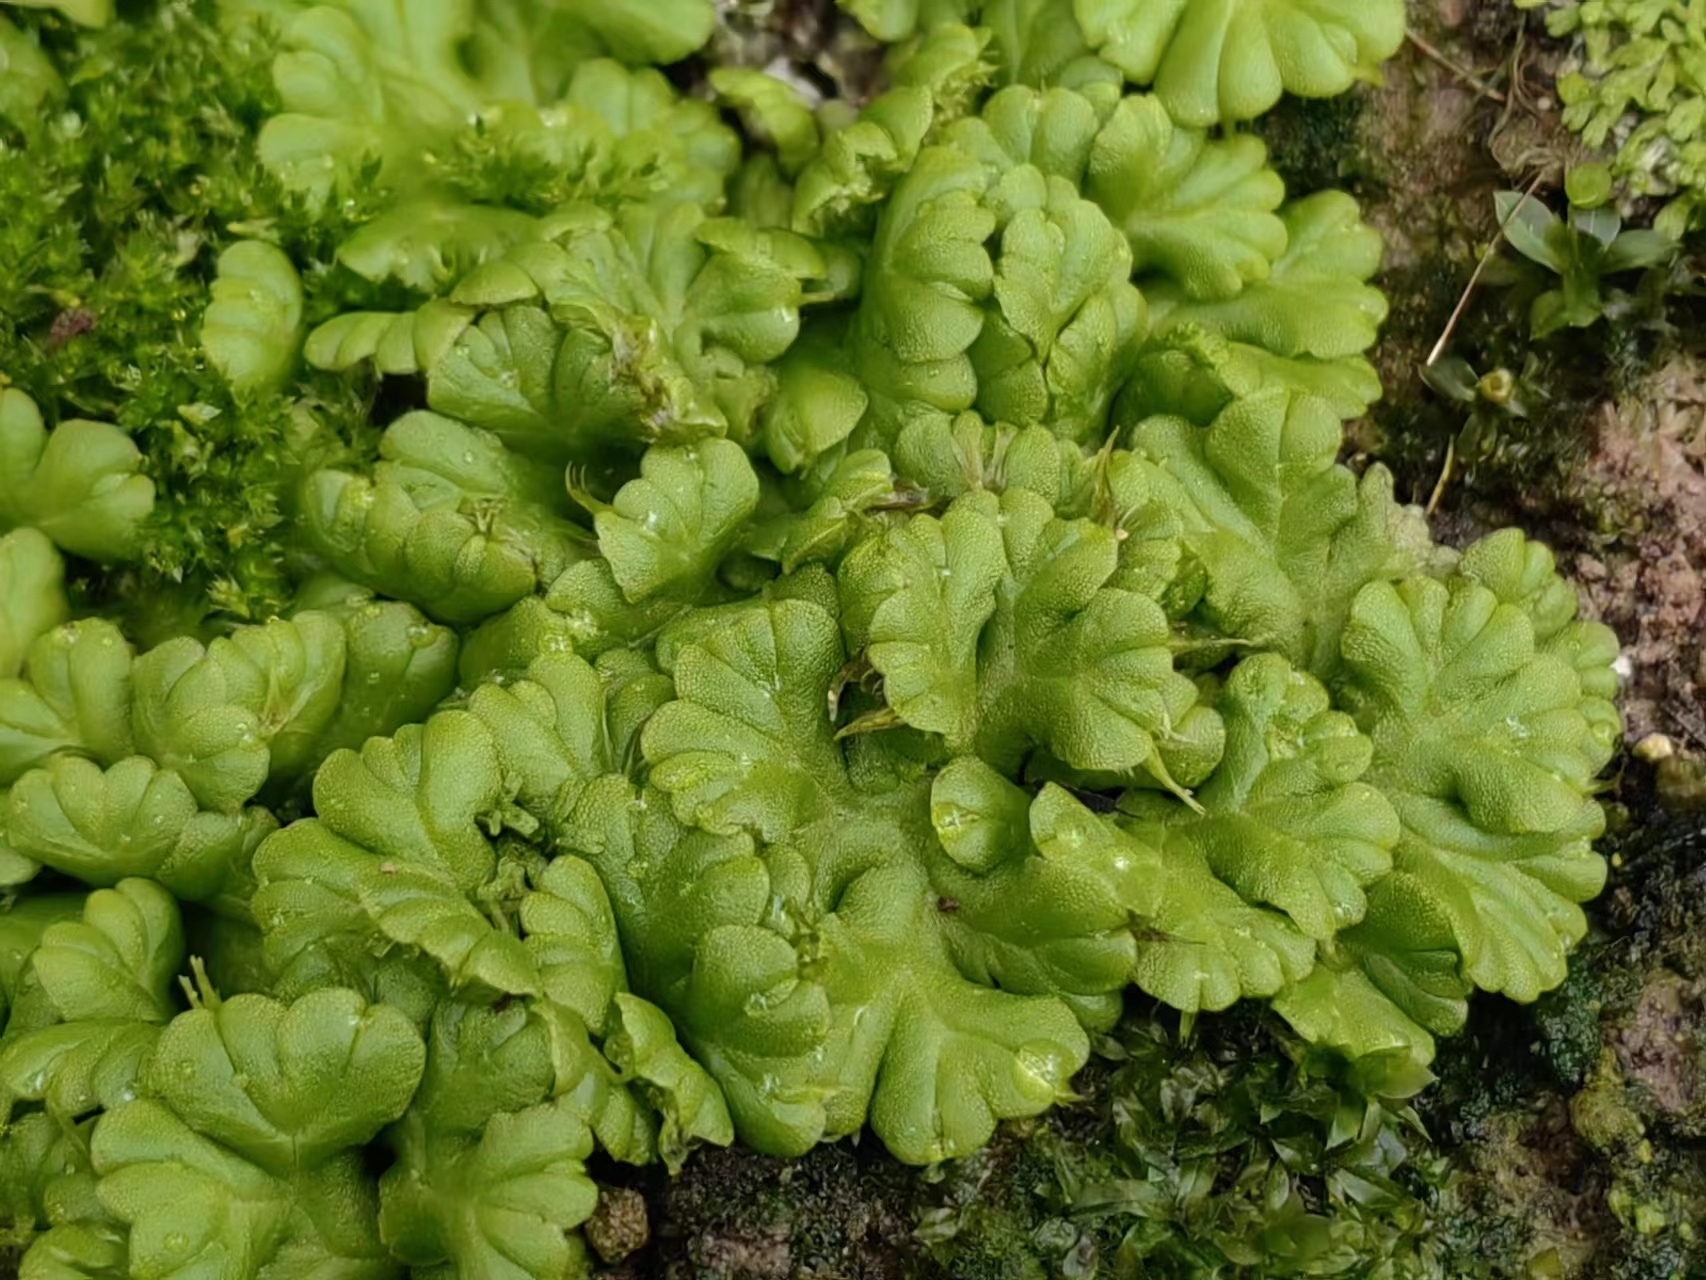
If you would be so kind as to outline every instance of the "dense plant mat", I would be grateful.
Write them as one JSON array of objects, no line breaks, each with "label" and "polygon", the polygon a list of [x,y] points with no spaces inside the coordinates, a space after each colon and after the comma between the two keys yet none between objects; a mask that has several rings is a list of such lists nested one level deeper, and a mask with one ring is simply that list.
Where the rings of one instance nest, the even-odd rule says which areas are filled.
[{"label": "dense plant mat", "polygon": [[[1340,464],[1343,429],[1379,398],[1380,239],[1344,192],[1289,190],[1246,123],[1289,94],[1325,98],[1375,76],[1405,32],[1394,0],[848,4],[884,59],[865,102],[742,64],[710,1],[173,4],[111,14],[97,4],[0,17],[8,223],[0,231],[0,876],[1,1180],[27,1274],[573,1276],[590,1268],[627,1167],[677,1169],[702,1144],[792,1158],[866,1129],[900,1162],[935,1166],[1071,1099],[1094,1045],[1144,1064],[1197,1015],[1234,1008],[1282,1022],[1295,1080],[1272,1058],[1217,1085],[1232,1098],[1288,1089],[1304,1165],[1248,1164],[1267,1199],[1200,1236],[1230,1260],[1278,1222],[1299,1250],[1351,1247],[1317,1211],[1321,1188],[1395,1173],[1391,1137],[1477,989],[1529,1003],[1561,984],[1605,875],[1598,779],[1618,741],[1614,636],[1585,619],[1547,549],[1506,528],[1457,551],[1439,544],[1383,468]],[[1129,1072],[1130,1149],[1155,1157],[1174,1104],[1152,1098]],[[1408,1257],[1423,1233],[1381,1219],[1361,1245]],[[1174,1248],[1165,1219],[1127,1235],[1128,1257]],[[1171,1011],[1109,1036],[1130,1001]]]}]

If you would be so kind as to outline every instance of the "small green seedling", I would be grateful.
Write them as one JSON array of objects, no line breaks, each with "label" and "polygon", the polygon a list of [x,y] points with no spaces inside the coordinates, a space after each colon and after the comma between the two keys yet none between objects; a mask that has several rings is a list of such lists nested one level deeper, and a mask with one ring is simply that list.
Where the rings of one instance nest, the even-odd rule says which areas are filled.
[{"label": "small green seedling", "polygon": [[1564,328],[1588,328],[1605,316],[1618,314],[1627,295],[1605,283],[1608,277],[1666,265],[1675,259],[1679,247],[1674,239],[1653,229],[1624,229],[1622,218],[1611,209],[1574,204],[1564,218],[1532,195],[1507,190],[1495,196],[1497,214],[1506,239],[1521,256],[1557,275],[1557,285],[1538,294],[1530,307],[1531,336],[1539,340]]},{"label": "small green seedling", "polygon": [[1506,368],[1496,368],[1484,375],[1478,373],[1468,361],[1451,355],[1423,368],[1421,375],[1426,384],[1448,399],[1469,407],[1475,412],[1488,407],[1501,414],[1516,417],[1528,417],[1527,398],[1523,379]]},{"label": "small green seedling", "polygon": [[1449,355],[1421,368],[1421,379],[1439,395],[1458,406],[1464,415],[1460,426],[1450,439],[1447,459],[1436,492],[1441,492],[1455,470],[1473,473],[1478,466],[1500,456],[1511,459],[1513,450],[1521,450],[1529,422],[1536,417],[1544,421],[1544,407],[1548,397],[1544,366],[1539,355],[1532,351],[1526,353],[1520,371],[1503,365],[1481,374],[1466,359]]}]

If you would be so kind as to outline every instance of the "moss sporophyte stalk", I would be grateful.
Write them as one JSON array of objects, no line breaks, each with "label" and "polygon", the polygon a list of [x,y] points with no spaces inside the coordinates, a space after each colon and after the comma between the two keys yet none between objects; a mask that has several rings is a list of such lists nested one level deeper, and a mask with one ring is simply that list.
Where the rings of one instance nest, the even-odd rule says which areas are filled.
[{"label": "moss sporophyte stalk", "polygon": [[[1605,874],[1596,781],[1617,740],[1613,635],[1584,620],[1546,549],[1507,529],[1458,552],[1437,545],[1382,469],[1340,465],[1342,426],[1377,399],[1380,239],[1342,192],[1288,192],[1244,123],[1288,93],[1325,97],[1376,75],[1405,33],[1397,0],[846,0],[849,14],[889,47],[884,92],[856,110],[748,68],[723,67],[681,92],[718,19],[710,0],[374,5],[181,0],[117,20],[98,3],[0,17],[1,183],[53,193],[120,245],[194,233],[157,279],[186,317],[147,322],[174,390],[138,411],[105,335],[124,331],[126,289],[41,231],[100,308],[91,330],[47,343],[82,298],[35,295],[0,335],[0,735],[0,998],[0,1189],[28,1244],[23,1275],[572,1277],[591,1266],[579,1230],[599,1198],[588,1160],[677,1165],[704,1142],[791,1156],[864,1129],[910,1164],[961,1156],[1061,1101],[1133,988],[1187,1015],[1259,1000],[1380,1095],[1412,1093],[1476,989],[1528,1002],[1559,984]],[[208,87],[163,104],[184,123],[260,66],[219,167],[196,157],[175,180],[218,196],[137,190],[128,214],[101,205],[124,164],[95,124],[178,48],[205,60]],[[191,460],[217,454],[266,495],[255,516],[209,526]],[[226,203],[233,172],[256,174],[240,217]]]}]

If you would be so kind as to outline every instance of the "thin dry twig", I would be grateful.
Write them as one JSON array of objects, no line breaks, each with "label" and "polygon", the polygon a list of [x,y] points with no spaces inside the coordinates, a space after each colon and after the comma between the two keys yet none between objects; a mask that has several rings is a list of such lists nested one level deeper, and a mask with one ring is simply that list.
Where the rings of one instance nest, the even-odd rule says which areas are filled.
[{"label": "thin dry twig", "polygon": [[[1577,149],[1582,144],[1571,139],[1559,145],[1559,124],[1553,112],[1542,111],[1526,75],[1530,65],[1527,24],[1525,20],[1517,29],[1506,73],[1508,101],[1488,135],[1487,147],[1506,174],[1518,171],[1544,172],[1555,177],[1567,166],[1565,148]],[[1531,129],[1538,127],[1541,136],[1519,137],[1514,154],[1503,154],[1503,139],[1519,124],[1519,117]]]},{"label": "thin dry twig", "polygon": [[1425,365],[1431,367],[1440,359],[1482,276],[1504,240],[1507,228],[1537,190],[1543,175],[1537,175],[1525,190],[1522,197],[1501,222],[1496,233],[1485,250],[1438,340],[1430,352]]},{"label": "thin dry twig", "polygon": [[1497,103],[1506,104],[1508,100],[1505,94],[1495,89],[1474,72],[1462,66],[1422,37],[1411,30],[1406,32],[1407,40],[1424,55],[1465,82],[1479,94]]},{"label": "thin dry twig", "polygon": [[[1481,278],[1504,240],[1507,228],[1538,189],[1544,175],[1537,175],[1502,221],[1481,257],[1426,361],[1426,367],[1433,367],[1443,354]],[[1431,517],[1442,500],[1455,463],[1455,437],[1449,441],[1441,472],[1426,507],[1426,514]]]},{"label": "thin dry twig", "polygon": [[1518,26],[1507,73],[1508,93],[1498,120],[1488,134],[1489,149],[1509,127],[1518,109],[1532,115],[1534,110],[1528,100],[1523,77],[1523,59],[1526,49],[1527,26],[1525,22]]},{"label": "thin dry twig", "polygon": [[1440,472],[1425,508],[1425,514],[1431,520],[1443,498],[1454,467],[1455,459],[1455,434],[1448,439],[1446,454]]},{"label": "thin dry twig", "polygon": [[1519,24],[1513,44],[1508,73],[1509,91],[1509,100],[1503,123],[1508,121],[1512,107],[1532,111],[1533,107],[1524,77],[1524,59],[1528,51],[1527,42],[1528,29],[1526,20]]}]

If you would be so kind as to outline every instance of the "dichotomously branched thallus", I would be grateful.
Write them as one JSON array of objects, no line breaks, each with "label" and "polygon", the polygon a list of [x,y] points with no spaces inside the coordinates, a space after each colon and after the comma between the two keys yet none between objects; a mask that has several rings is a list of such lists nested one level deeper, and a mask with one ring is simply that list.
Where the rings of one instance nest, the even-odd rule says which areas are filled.
[{"label": "dichotomously branched thallus", "polygon": [[1288,193],[1243,122],[1287,92],[1326,95],[1374,73],[1404,30],[1398,0],[847,0],[846,9],[892,47],[887,90],[857,113],[747,68],[712,72],[715,105],[681,95],[657,72],[709,38],[710,0],[376,6],[231,0],[226,21],[272,24],[280,111],[258,131],[259,156],[310,207],[381,173],[395,201],[341,246],[341,264],[408,304],[305,324],[296,265],[259,235],[224,250],[200,340],[238,393],[290,395],[298,364],[418,380],[427,404],[386,423],[377,465],[309,468],[286,524],[302,593],[289,616],[138,652],[110,620],[72,614],[65,563],[124,560],[155,496],[123,431],[0,398],[0,873],[13,896],[0,917],[1,1202],[35,1234],[24,1275],[567,1277],[587,1266],[577,1229],[597,1200],[586,1158],[677,1162],[699,1141],[793,1154],[868,1126],[902,1161],[941,1161],[1058,1102],[1133,988],[1189,1014],[1259,999],[1378,1089],[1410,1090],[1477,988],[1528,1001],[1557,984],[1603,878],[1595,784],[1618,735],[1611,634],[1582,620],[1547,551],[1506,530],[1457,553],[1435,545],[1383,470],[1340,465],[1341,425],[1378,399],[1379,241],[1343,193]]}]

